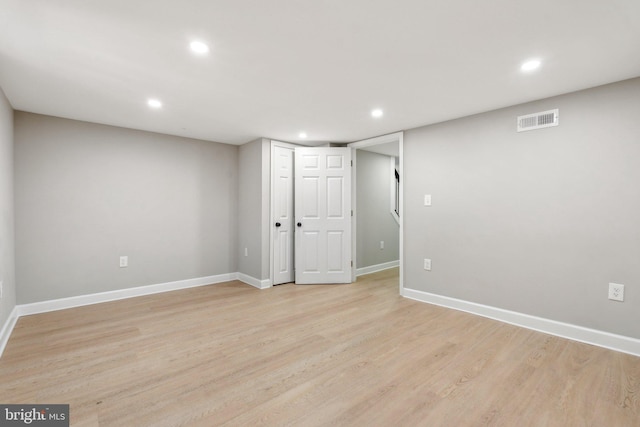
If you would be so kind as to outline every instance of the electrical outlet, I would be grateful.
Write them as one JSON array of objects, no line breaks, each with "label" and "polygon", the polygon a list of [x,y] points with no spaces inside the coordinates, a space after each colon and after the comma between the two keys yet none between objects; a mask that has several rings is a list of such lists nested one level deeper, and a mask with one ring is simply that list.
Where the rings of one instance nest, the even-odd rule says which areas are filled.
[{"label": "electrical outlet", "polygon": [[424,206],[431,206],[431,195],[424,195]]},{"label": "electrical outlet", "polygon": [[384,249],[384,241],[380,241],[380,248],[381,250]]},{"label": "electrical outlet", "polygon": [[431,259],[426,259],[425,257],[424,262],[424,270],[431,271]]},{"label": "electrical outlet", "polygon": [[609,283],[609,288],[608,297],[610,300],[619,301],[624,301],[624,285],[620,284],[613,283]]},{"label": "electrical outlet", "polygon": [[120,268],[123,268],[128,267],[128,256],[120,256],[119,263]]}]

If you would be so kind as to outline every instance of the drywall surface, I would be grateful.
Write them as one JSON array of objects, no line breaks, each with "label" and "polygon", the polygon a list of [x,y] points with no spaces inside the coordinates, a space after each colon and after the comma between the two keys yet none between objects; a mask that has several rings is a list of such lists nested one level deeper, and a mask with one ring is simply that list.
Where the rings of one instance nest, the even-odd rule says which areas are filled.
[{"label": "drywall surface", "polygon": [[[235,146],[19,112],[15,112],[16,270],[19,304],[34,302],[207,276],[236,272],[237,228],[238,150]],[[128,268],[119,268],[119,256],[128,256]]]},{"label": "drywall surface", "polygon": [[[404,135],[405,217],[405,287],[640,339],[640,156],[640,78],[626,81],[408,131]],[[516,116],[559,108],[559,126],[516,134]],[[606,299],[609,281],[626,285],[624,303]],[[423,270],[423,258],[432,258],[432,271]],[[424,206],[424,194],[432,195],[432,207]]]},{"label": "drywall surface", "polygon": [[268,279],[269,275],[269,231],[268,226],[269,202],[269,156],[270,144],[269,140],[261,138],[249,143],[239,146],[239,209],[238,216],[239,220],[238,235],[238,271],[259,280]]},{"label": "drywall surface", "polygon": [[15,263],[14,234],[14,190],[13,183],[14,179],[13,130],[13,109],[0,88],[0,279],[3,283],[2,288],[2,296],[0,300],[0,330],[5,323],[16,304]]}]

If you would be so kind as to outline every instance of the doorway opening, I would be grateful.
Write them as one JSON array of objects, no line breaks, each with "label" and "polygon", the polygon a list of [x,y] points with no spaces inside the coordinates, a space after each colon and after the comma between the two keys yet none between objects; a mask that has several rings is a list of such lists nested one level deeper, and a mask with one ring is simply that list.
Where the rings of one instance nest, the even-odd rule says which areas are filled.
[{"label": "doorway opening", "polygon": [[352,279],[355,283],[357,276],[399,267],[399,293],[403,295],[403,183],[403,132],[391,134],[355,142],[348,145],[354,152],[354,177],[352,181],[353,219],[353,234],[352,251],[355,263]]}]

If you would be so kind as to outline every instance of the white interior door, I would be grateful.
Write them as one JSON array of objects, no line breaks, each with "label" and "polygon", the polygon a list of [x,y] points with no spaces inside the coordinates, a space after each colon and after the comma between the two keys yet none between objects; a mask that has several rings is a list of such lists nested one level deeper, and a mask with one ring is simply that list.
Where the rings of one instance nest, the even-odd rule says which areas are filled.
[{"label": "white interior door", "polygon": [[351,249],[351,149],[334,147],[295,147],[295,154],[295,280],[296,284],[350,283],[352,266]]},{"label": "white interior door", "polygon": [[273,281],[273,285],[294,282],[294,255],[293,251],[294,239],[294,207],[293,202],[294,172],[294,149],[273,145],[272,150],[273,163],[272,170],[273,194],[272,198],[273,214]]}]

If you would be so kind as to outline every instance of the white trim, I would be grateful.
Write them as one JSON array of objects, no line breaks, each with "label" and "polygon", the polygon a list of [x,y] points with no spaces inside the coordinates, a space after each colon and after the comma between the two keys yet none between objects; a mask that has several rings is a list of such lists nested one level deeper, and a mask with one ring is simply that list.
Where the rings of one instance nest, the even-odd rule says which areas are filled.
[{"label": "white trim", "polygon": [[399,258],[400,262],[399,271],[399,293],[402,297],[404,294],[404,219],[406,210],[404,204],[404,133],[400,131],[398,136],[399,140],[399,176],[400,174],[399,195],[400,200],[399,233],[400,237],[399,248]]},{"label": "white trim", "polygon": [[373,273],[381,271],[392,268],[398,267],[400,263],[399,264],[399,260],[394,260],[396,261],[392,261],[375,265],[359,268],[356,271],[356,275],[359,276]]},{"label": "white trim", "polygon": [[[391,211],[390,214],[394,220],[397,224],[399,227],[400,223],[400,218],[396,213],[395,211]],[[395,187],[395,182],[394,185]]]},{"label": "white trim", "polygon": [[226,282],[238,279],[238,273],[229,273],[225,274],[190,279],[159,284],[136,287],[104,292],[51,300],[21,305],[17,306],[18,310],[18,316],[30,315],[95,304],[140,296],[153,294],[219,283]]},{"label": "white trim", "polygon": [[356,282],[357,274],[356,266],[357,258],[357,149],[352,147],[351,150],[351,223],[352,242],[351,247],[351,283]]},{"label": "white trim", "polygon": [[266,289],[272,287],[272,283],[271,279],[265,279],[261,280],[248,275],[242,273],[238,273],[238,280],[255,287],[259,289]]},{"label": "white trim", "polygon": [[1,357],[10,337],[13,330],[19,317],[18,312],[18,308],[16,305],[11,312],[9,316],[5,322],[0,333],[0,357]]},{"label": "white trim", "polygon": [[404,288],[403,296],[415,300],[462,311],[545,333],[580,342],[586,343],[640,357],[640,339],[619,335],[543,318],[466,301],[412,289]]}]

